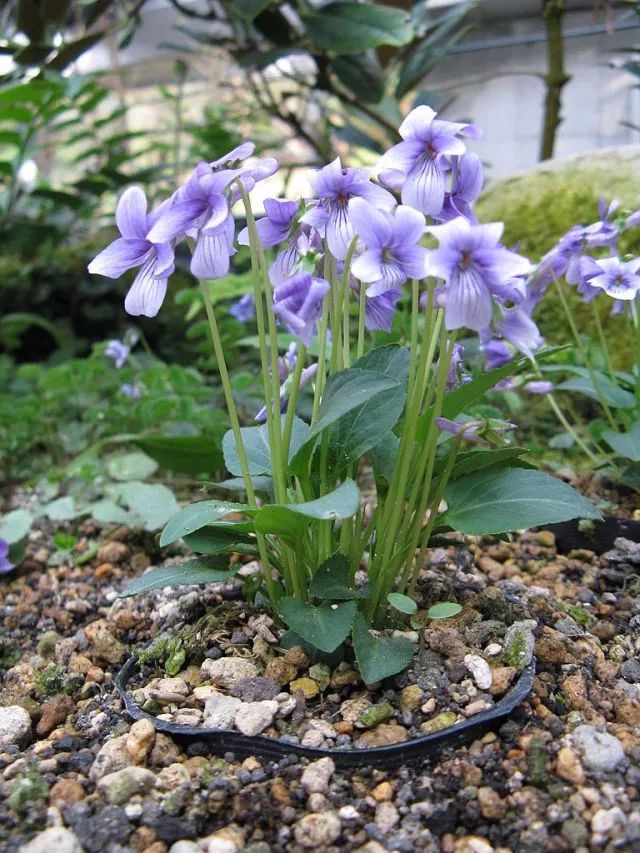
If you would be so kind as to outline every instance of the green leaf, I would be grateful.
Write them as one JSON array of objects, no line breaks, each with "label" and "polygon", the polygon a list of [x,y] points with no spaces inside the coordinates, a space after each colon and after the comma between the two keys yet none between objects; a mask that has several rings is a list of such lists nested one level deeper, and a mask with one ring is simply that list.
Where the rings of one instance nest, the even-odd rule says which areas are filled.
[{"label": "green leaf", "polygon": [[360,493],[356,484],[351,480],[346,480],[332,492],[312,501],[298,504],[278,505],[266,505],[255,512],[254,522],[256,531],[268,534],[275,534],[294,539],[302,535],[311,522],[334,521],[353,516],[360,508]]},{"label": "green leaf", "polygon": [[613,450],[620,455],[634,462],[640,461],[640,421],[637,421],[627,433],[620,433],[610,429],[607,429],[602,432],[602,437]]},{"label": "green leaf", "polygon": [[508,468],[497,470],[480,471],[450,483],[445,492],[445,497],[448,507],[444,520],[452,529],[475,535],[502,533],[577,518],[597,519],[601,517],[595,506],[572,488],[555,477],[540,471]]},{"label": "green leaf", "polygon": [[111,499],[103,499],[90,504],[87,508],[89,515],[95,520],[103,524],[117,523],[124,524],[132,524],[133,520],[132,515]]},{"label": "green leaf", "polygon": [[460,604],[453,602],[442,602],[434,605],[428,609],[427,614],[428,618],[436,620],[439,619],[445,619],[453,617],[462,611],[462,607]]},{"label": "green leaf", "polygon": [[207,435],[177,436],[152,436],[135,439],[135,443],[156,460],[159,465],[164,469],[193,476],[201,474],[211,474],[222,469],[223,465],[223,458],[221,450],[221,435],[211,437]]},{"label": "green leaf", "polygon": [[[272,500],[274,492],[273,479],[268,476],[262,476],[258,475],[251,478],[253,486],[255,492],[267,494]],[[220,482],[216,484],[220,489],[238,492],[242,492],[246,493],[246,487],[243,477],[235,477]]]},{"label": "green leaf", "polygon": [[164,526],[176,513],[179,509],[179,505],[172,491],[164,485],[158,484],[148,484],[134,481],[121,484],[117,487],[117,492],[123,501],[138,518],[141,528],[150,531],[154,531]]},{"label": "green leaf", "polygon": [[310,595],[334,601],[341,600],[365,599],[369,597],[370,591],[368,584],[353,589],[350,585],[350,567],[348,559],[344,555],[335,554],[323,563],[316,571],[311,580],[309,587]]},{"label": "green leaf", "polygon": [[379,394],[398,387],[398,381],[371,370],[355,369],[347,369],[336,373],[329,377],[320,406],[318,421],[311,429],[307,439],[290,461],[290,470],[294,473],[303,473],[307,470],[318,436],[326,429],[348,413],[363,406]]},{"label": "green leaf", "polygon": [[338,604],[324,603],[317,607],[290,597],[282,597],[278,603],[278,611],[284,622],[305,640],[323,652],[332,652],[346,639],[350,632],[356,612],[357,604],[353,601],[349,601]]},{"label": "green leaf", "polygon": [[[451,481],[463,476],[481,470],[505,467],[532,467],[529,463],[521,459],[522,455],[529,453],[529,449],[522,447],[503,447],[489,450],[474,450],[458,455],[451,474]],[[446,459],[439,459],[436,464],[435,475],[439,475],[446,464]]]},{"label": "green leaf", "polygon": [[246,20],[251,21],[269,6],[271,0],[235,0],[235,9],[240,16]]},{"label": "green leaf", "polygon": [[221,569],[222,563],[210,560],[201,560],[196,558],[182,563],[161,567],[145,573],[133,581],[120,593],[120,597],[127,597],[147,592],[152,590],[183,585],[198,584],[221,583],[233,578],[237,570]]},{"label": "green leaf", "polygon": [[417,603],[414,600],[407,596],[399,593],[392,593],[387,594],[387,599],[390,605],[401,613],[409,615],[413,615],[417,613],[418,609]]},{"label": "green leaf", "polygon": [[82,514],[81,510],[76,509],[75,503],[72,496],[64,496],[56,499],[40,507],[41,514],[55,521],[64,521],[71,520]]},{"label": "green leaf", "polygon": [[409,15],[405,11],[376,4],[364,4],[352,2],[332,2],[313,13],[304,16],[307,34],[316,48],[335,54],[356,54],[381,45],[402,46],[411,40],[413,33]]},{"label": "green leaf", "polygon": [[374,50],[360,55],[342,56],[334,58],[329,66],[340,82],[344,86],[359,98],[366,103],[378,103],[384,95],[383,71]]},{"label": "green leaf", "polygon": [[405,669],[411,661],[413,654],[413,647],[410,641],[404,637],[376,637],[369,630],[362,614],[358,613],[353,626],[352,635],[357,662],[363,679],[366,684],[372,684],[397,673]]},{"label": "green leaf", "polygon": [[392,388],[370,396],[364,403],[336,421],[329,429],[329,449],[332,462],[341,470],[358,461],[362,455],[380,443],[390,432],[401,416],[405,406],[409,364],[409,354],[406,348],[395,345],[389,345],[374,349],[358,360],[352,366],[351,371],[361,370],[375,372],[377,375],[396,382]]},{"label": "green leaf", "polygon": [[382,441],[370,450],[369,454],[376,478],[383,478],[390,484],[395,466],[400,442],[398,437],[392,432],[384,437]]},{"label": "green leaf", "polygon": [[160,546],[164,547],[232,513],[245,513],[249,508],[244,504],[222,501],[210,500],[195,503],[181,509],[166,525],[160,537]]},{"label": "green leaf", "polygon": [[26,509],[18,509],[10,512],[0,518],[0,539],[4,540],[10,545],[20,541],[28,534],[34,519],[34,515]]},{"label": "green leaf", "polygon": [[[633,394],[617,386],[605,375],[596,371],[595,374],[602,397],[609,407],[615,408],[630,409],[636,407],[636,399]],[[593,382],[589,376],[577,376],[564,381],[556,386],[557,391],[571,391],[581,393],[596,401],[600,401],[600,395]]]},{"label": "green leaf", "polygon": [[139,451],[122,454],[110,458],[107,464],[107,473],[113,478],[120,481],[141,480],[153,475],[158,467],[158,463],[146,454]]},{"label": "green leaf", "polygon": [[[240,430],[249,468],[249,472],[252,476],[261,475],[270,475],[272,471],[267,424],[258,426],[246,427]],[[235,476],[242,476],[242,469],[240,465],[235,439],[232,430],[227,430],[223,440],[223,450],[226,467]],[[294,415],[289,454],[290,460],[309,437],[310,430],[309,425]],[[286,416],[282,415],[281,424],[283,429]]]},{"label": "green leaf", "polygon": [[251,531],[253,526],[251,522],[230,523],[222,522],[216,525],[209,525],[183,537],[184,541],[193,552],[212,555],[235,551],[246,553],[255,551],[255,543],[245,534]]}]

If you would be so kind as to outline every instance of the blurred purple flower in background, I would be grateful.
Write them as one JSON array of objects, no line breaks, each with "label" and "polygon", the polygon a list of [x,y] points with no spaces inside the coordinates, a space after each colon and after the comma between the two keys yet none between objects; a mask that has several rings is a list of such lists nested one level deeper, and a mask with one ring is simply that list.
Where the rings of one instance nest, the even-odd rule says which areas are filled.
[{"label": "blurred purple flower in background", "polygon": [[354,198],[362,198],[377,207],[392,208],[396,203],[394,197],[383,188],[371,182],[370,178],[371,170],[353,167],[343,168],[339,157],[321,169],[311,172],[309,179],[317,203],[308,209],[300,220],[310,226],[326,239],[329,250],[339,262],[345,259],[354,236],[354,229],[349,210],[349,201]]},{"label": "blurred purple flower in background", "polygon": [[589,267],[588,278],[588,283],[591,288],[602,290],[614,299],[626,301],[633,300],[640,289],[640,277],[637,273],[640,268],[640,257],[624,263],[617,257],[609,257],[598,260],[593,260]]},{"label": "blurred purple flower in background", "polygon": [[[284,355],[278,358],[279,379],[281,384],[280,393],[280,413],[286,413],[288,408],[290,389],[290,382],[297,363],[298,355],[298,347],[296,343],[291,343]],[[302,370],[300,377],[300,389],[308,384],[316,376],[318,364],[315,363]],[[264,405],[255,416],[254,420],[260,423],[266,422],[267,410]]]},{"label": "blurred purple flower in background", "polygon": [[446,174],[452,169],[451,157],[464,155],[466,148],[464,142],[457,137],[464,135],[473,138],[479,138],[481,132],[474,125],[450,122],[436,119],[437,113],[425,104],[413,109],[399,127],[399,132],[404,141],[394,146],[381,157],[377,168],[380,181],[391,188],[400,191],[403,204],[409,205],[427,215],[438,216],[444,206],[446,187]]},{"label": "blurred purple flower in background", "polygon": [[107,342],[104,353],[106,357],[113,359],[115,369],[121,369],[129,357],[130,349],[124,342],[117,339],[112,339]]},{"label": "blurred purple flower in background", "polygon": [[[300,201],[293,201],[269,198],[264,201],[265,216],[256,222],[256,226],[262,247],[266,249],[281,243],[289,236],[295,218],[300,206]],[[248,228],[244,228],[238,235],[238,241],[239,245],[249,246],[249,237]]]},{"label": "blurred purple flower in background", "polygon": [[10,571],[14,568],[14,564],[9,559],[9,545],[4,539],[0,538],[0,574],[8,573]]},{"label": "blurred purple flower in background", "polygon": [[410,278],[421,279],[427,275],[429,251],[418,244],[425,230],[426,223],[423,215],[410,207],[400,205],[391,212],[374,208],[363,199],[355,198],[349,204],[349,214],[356,232],[367,249],[351,264],[351,271],[356,278],[367,284],[367,296],[375,297],[389,290],[396,290]]},{"label": "blurred purple flower in background", "polygon": [[501,366],[512,360],[513,355],[505,342],[494,337],[491,337],[491,330],[487,328],[485,336],[481,335],[481,348],[486,357],[485,370],[491,370]]},{"label": "blurred purple flower in background", "polygon": [[453,182],[451,192],[446,194],[443,209],[434,217],[438,220],[443,222],[448,221],[458,216],[463,216],[476,225],[477,220],[471,208],[471,204],[476,201],[480,194],[484,183],[484,175],[482,162],[477,155],[468,152],[461,157],[452,157],[452,176]]},{"label": "blurred purple flower in background", "polygon": [[493,311],[493,299],[520,302],[523,297],[523,283],[517,278],[527,274],[531,268],[530,261],[500,244],[503,228],[503,223],[473,225],[461,216],[442,225],[432,226],[426,229],[438,239],[440,247],[430,253],[430,274],[445,280],[445,325],[449,331],[462,328],[481,331],[490,325]]},{"label": "blurred purple flower in background", "polygon": [[247,293],[237,300],[233,302],[229,309],[229,313],[237,320],[244,323],[250,322],[255,316],[255,305],[253,293]]},{"label": "blurred purple flower in background", "polygon": [[125,299],[125,310],[132,315],[156,316],[162,304],[166,292],[168,277],[174,270],[174,252],[170,239],[149,239],[149,233],[167,208],[167,202],[148,214],[146,196],[139,187],[131,187],[123,193],[116,208],[116,222],[121,236],[100,252],[88,267],[89,272],[117,279],[127,270],[136,267],[141,267]]},{"label": "blurred purple flower in background", "polygon": [[528,393],[540,395],[544,395],[550,393],[553,389],[553,383],[549,381],[540,380],[538,381],[532,381],[528,382],[523,385],[523,390]]},{"label": "blurred purple flower in background", "polygon": [[135,384],[127,383],[123,383],[120,387],[120,392],[125,396],[131,399],[139,399],[142,395],[142,390],[139,385]]},{"label": "blurred purple flower in background", "polygon": [[325,279],[313,277],[309,274],[301,271],[291,276],[275,288],[273,310],[280,318],[291,333],[298,335],[306,346],[310,345],[316,333],[316,324],[321,315],[323,299],[331,287]]}]

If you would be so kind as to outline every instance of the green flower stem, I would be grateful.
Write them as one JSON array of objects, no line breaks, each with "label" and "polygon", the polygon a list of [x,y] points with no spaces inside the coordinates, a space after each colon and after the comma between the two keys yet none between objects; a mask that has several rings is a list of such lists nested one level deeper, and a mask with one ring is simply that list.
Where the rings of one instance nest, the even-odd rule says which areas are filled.
[{"label": "green flower stem", "polygon": [[311,427],[317,422],[319,408],[326,379],[326,348],[328,325],[329,321],[330,299],[325,299],[323,307],[323,311],[318,334],[319,345],[318,366],[314,388],[314,394],[311,419]]},{"label": "green flower stem", "polygon": [[[241,432],[239,420],[226,364],[225,355],[211,298],[206,282],[200,281],[200,287],[203,297],[214,350],[218,364],[218,368],[237,450],[248,502],[251,507],[257,507],[255,495]],[[263,535],[257,533],[256,537],[266,585],[272,608],[276,607],[276,599],[266,541]]]},{"label": "green flower stem", "polygon": [[613,429],[617,429],[617,425],[614,419],[604,396],[601,385],[592,365],[586,349],[579,334],[576,324],[571,312],[565,293],[559,280],[554,277],[554,281],[558,295],[564,311],[575,342],[578,349],[584,362],[601,405],[609,423]]},{"label": "green flower stem", "polygon": [[341,290],[340,283],[337,276],[336,264],[331,254],[325,253],[325,261],[327,265],[328,279],[331,288],[329,294],[331,301],[331,335],[332,343],[329,374],[333,374],[342,367],[342,324],[340,320]]},{"label": "green flower stem", "polygon": [[554,397],[552,392],[545,395],[558,420],[561,424],[587,456],[595,465],[599,465],[601,460],[592,452],[588,446],[582,439],[578,433],[568,421]]},{"label": "green flower stem", "polygon": [[[271,288],[268,279],[264,255],[262,251],[249,196],[240,180],[236,181],[246,213],[255,293],[256,315],[263,374],[268,431],[273,470],[274,492],[277,503],[287,503],[286,477],[281,454],[281,446],[282,440],[280,410],[280,387],[278,365],[277,332],[271,302]],[[270,371],[266,348],[266,332],[264,314],[265,304],[269,331]]]},{"label": "green flower stem", "polygon": [[608,373],[611,380],[615,383],[615,379],[612,362],[603,329],[599,311],[595,300],[593,300],[591,304],[598,336],[603,353]]},{"label": "green flower stem", "polygon": [[361,358],[364,354],[365,328],[366,290],[365,286],[361,283],[360,288],[358,318],[358,327],[357,348],[356,352],[357,358]]},{"label": "green flower stem", "polygon": [[282,444],[283,462],[285,470],[288,465],[291,437],[297,402],[300,386],[301,375],[306,361],[306,347],[301,341],[298,347],[296,364],[293,375],[289,393],[289,397]]},{"label": "green flower stem", "polygon": [[415,378],[415,373],[417,357],[418,341],[418,330],[420,309],[419,306],[419,281],[412,278],[411,283],[412,300],[411,305],[411,320],[410,343],[410,358],[408,388],[412,388]]},{"label": "green flower stem", "polygon": [[343,328],[342,332],[343,336],[343,368],[349,368],[351,358],[350,351],[350,313],[349,309],[351,293],[349,285],[350,266],[357,243],[357,238],[354,238],[350,244],[344,264],[340,287],[340,311],[342,312]]}]

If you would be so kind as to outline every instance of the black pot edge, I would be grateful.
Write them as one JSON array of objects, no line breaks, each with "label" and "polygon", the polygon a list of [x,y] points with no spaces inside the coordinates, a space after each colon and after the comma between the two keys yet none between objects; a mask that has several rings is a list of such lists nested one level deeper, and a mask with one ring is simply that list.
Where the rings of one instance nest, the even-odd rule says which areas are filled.
[{"label": "black pot edge", "polygon": [[339,767],[379,766],[391,769],[408,763],[437,757],[442,750],[463,745],[498,727],[525,699],[531,691],[535,674],[535,658],[527,665],[510,691],[491,708],[444,730],[412,739],[406,742],[367,749],[314,748],[282,742],[262,735],[248,736],[232,731],[182,725],[160,720],[144,711],[126,688],[135,668],[138,659],[134,656],[127,660],[116,677],[115,685],[125,704],[127,713],[135,720],[149,719],[157,731],[170,735],[180,744],[202,742],[217,754],[232,753],[240,757],[255,755],[275,761],[294,755],[313,760],[329,756]]},{"label": "black pot edge", "polygon": [[614,548],[615,539],[621,537],[640,542],[640,520],[621,518],[604,514],[602,521],[594,521],[594,526],[592,532],[580,530],[580,519],[574,519],[567,521],[542,525],[536,530],[548,530],[555,534],[559,552],[565,553],[571,550],[581,548],[601,554]]}]

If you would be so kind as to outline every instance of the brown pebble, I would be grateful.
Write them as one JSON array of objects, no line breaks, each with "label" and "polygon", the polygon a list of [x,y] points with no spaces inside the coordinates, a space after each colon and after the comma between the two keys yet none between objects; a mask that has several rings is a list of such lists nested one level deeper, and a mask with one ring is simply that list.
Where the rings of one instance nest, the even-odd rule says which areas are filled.
[{"label": "brown pebble", "polygon": [[58,726],[65,722],[67,716],[73,709],[74,705],[72,700],[68,695],[60,694],[49,699],[42,707],[42,714],[36,729],[37,733],[40,737],[46,737]]},{"label": "brown pebble", "polygon": [[478,788],[477,797],[483,817],[493,820],[499,819],[503,817],[507,808],[506,804],[496,791],[490,787],[485,786]]},{"label": "brown pebble", "polygon": [[346,721],[338,721],[333,724],[335,731],[339,734],[351,734],[354,729],[353,723]]},{"label": "brown pebble", "polygon": [[556,775],[565,780],[575,785],[582,785],[585,780],[585,773],[578,756],[568,747],[562,747],[558,753],[556,761]]},{"label": "brown pebble", "polygon": [[302,646],[292,646],[286,653],[283,659],[294,665],[298,670],[302,670],[308,667],[310,662],[309,656]]},{"label": "brown pebble", "polygon": [[508,666],[506,667],[498,667],[492,670],[492,683],[489,689],[489,693],[494,696],[504,694],[512,683],[517,674],[517,668]]},{"label": "brown pebble", "polygon": [[282,657],[277,657],[270,660],[267,665],[265,671],[265,676],[272,679],[281,686],[289,683],[295,679],[298,673],[298,667],[290,661]]},{"label": "brown pebble", "polygon": [[374,788],[371,793],[372,797],[378,802],[392,801],[393,797],[393,787],[389,781],[383,781]]},{"label": "brown pebble", "polygon": [[99,548],[97,554],[97,560],[101,563],[109,563],[118,564],[124,561],[129,555],[129,548],[125,543],[113,541],[108,541]]},{"label": "brown pebble", "polygon": [[63,778],[53,785],[49,793],[50,801],[52,805],[62,806],[69,805],[84,800],[86,796],[86,792],[80,783],[73,779],[69,779]]}]

